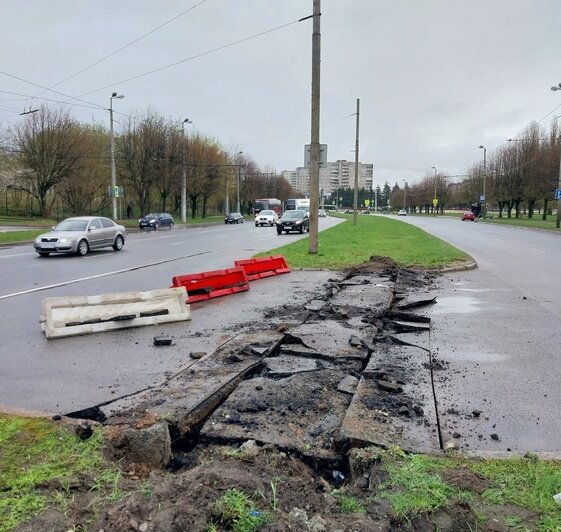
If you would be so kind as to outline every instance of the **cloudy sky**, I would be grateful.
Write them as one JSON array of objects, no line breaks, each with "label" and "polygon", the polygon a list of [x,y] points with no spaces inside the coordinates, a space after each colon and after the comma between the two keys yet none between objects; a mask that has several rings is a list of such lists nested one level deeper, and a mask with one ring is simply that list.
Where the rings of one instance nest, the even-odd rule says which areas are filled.
[{"label": "cloudy sky", "polygon": [[[304,146],[310,139],[311,47],[312,20],[297,22],[312,13],[313,0],[81,0],[0,0],[0,128],[4,130],[21,122],[20,112],[47,103],[54,106],[63,101],[72,115],[82,121],[109,122],[109,98],[114,90],[126,96],[114,102],[115,110],[137,117],[151,110],[174,119],[191,118],[191,128],[216,138],[233,153],[241,150],[265,169],[285,170],[303,165]],[[356,98],[360,98],[360,161],[374,164],[375,184],[420,180],[434,165],[440,171],[459,177],[482,157],[481,143],[491,152],[534,120],[546,124],[561,112],[561,93],[549,89],[561,81],[561,0],[322,0],[321,35],[321,142],[328,144],[328,160],[354,159]]]}]

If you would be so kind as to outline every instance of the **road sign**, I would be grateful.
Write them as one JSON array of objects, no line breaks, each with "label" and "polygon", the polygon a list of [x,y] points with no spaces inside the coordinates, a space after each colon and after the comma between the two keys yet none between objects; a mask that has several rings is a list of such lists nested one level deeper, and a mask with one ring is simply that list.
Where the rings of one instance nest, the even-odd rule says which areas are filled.
[{"label": "road sign", "polygon": [[483,204],[485,203],[485,195],[480,195],[480,203]]},{"label": "road sign", "polygon": [[435,197],[432,201],[433,206],[435,206],[435,208],[438,204],[438,199],[436,198]]},{"label": "road sign", "polygon": [[560,200],[561,198],[561,189],[556,189],[555,192],[555,198],[556,200]]}]

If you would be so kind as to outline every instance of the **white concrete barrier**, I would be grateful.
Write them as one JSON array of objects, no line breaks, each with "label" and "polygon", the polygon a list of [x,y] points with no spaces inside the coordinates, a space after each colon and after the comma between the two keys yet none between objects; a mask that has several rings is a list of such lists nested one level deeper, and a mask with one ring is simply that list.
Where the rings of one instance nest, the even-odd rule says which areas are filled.
[{"label": "white concrete barrier", "polygon": [[87,334],[119,329],[187,320],[191,319],[190,308],[186,302],[187,294],[184,287],[179,287],[142,292],[134,292],[110,294],[104,294],[93,296],[59,297],[43,299],[43,314],[40,319],[41,326],[47,338],[55,338]]}]

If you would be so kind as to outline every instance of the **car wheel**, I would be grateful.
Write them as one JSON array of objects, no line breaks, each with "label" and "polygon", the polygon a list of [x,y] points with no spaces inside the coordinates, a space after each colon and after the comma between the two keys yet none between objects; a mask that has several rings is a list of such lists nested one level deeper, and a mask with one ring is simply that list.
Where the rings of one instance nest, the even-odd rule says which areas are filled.
[{"label": "car wheel", "polygon": [[157,231],[159,228],[159,223],[155,223],[154,226],[154,231]]},{"label": "car wheel", "polygon": [[173,228],[174,230],[174,224],[175,223],[171,222],[169,227],[171,231]]},{"label": "car wheel", "polygon": [[50,254],[50,252],[38,252],[39,256],[42,257],[48,257]]},{"label": "car wheel", "polygon": [[113,249],[116,251],[120,251],[123,247],[124,243],[123,237],[121,235],[117,235],[117,236],[113,245]]},{"label": "car wheel", "polygon": [[299,230],[299,233],[302,234],[304,233],[304,228],[302,225]]},{"label": "car wheel", "polygon": [[89,251],[89,247],[88,242],[84,239],[78,243],[77,250],[77,254],[81,256],[86,256]]}]

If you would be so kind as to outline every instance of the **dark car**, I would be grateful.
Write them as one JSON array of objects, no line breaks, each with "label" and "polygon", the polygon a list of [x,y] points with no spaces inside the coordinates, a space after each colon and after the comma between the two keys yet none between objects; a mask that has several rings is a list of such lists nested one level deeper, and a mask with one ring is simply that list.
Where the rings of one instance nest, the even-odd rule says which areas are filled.
[{"label": "dark car", "polygon": [[49,232],[38,236],[34,242],[35,251],[41,256],[45,257],[53,253],[74,253],[84,256],[91,250],[107,247],[111,247],[116,251],[120,251],[124,246],[126,230],[124,226],[120,225],[105,217],[84,216],[80,217],[68,218],[62,221]]},{"label": "dark car", "polygon": [[465,211],[462,216],[462,221],[468,220],[470,221],[474,221],[476,220],[475,215],[473,212],[469,211]]},{"label": "dark car", "polygon": [[238,212],[232,212],[225,216],[225,224],[231,224],[235,223],[237,224],[242,223],[244,222],[244,218],[242,214]]},{"label": "dark car", "polygon": [[280,217],[276,223],[277,234],[280,235],[284,230],[287,234],[291,231],[295,231],[301,233],[305,232],[303,230],[309,231],[309,218],[306,212],[301,210],[290,210],[285,212],[281,218]]},{"label": "dark car", "polygon": [[168,213],[150,213],[140,219],[139,220],[139,230],[150,228],[157,231],[161,227],[167,227],[172,230],[174,226],[174,220],[172,216]]}]

